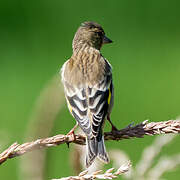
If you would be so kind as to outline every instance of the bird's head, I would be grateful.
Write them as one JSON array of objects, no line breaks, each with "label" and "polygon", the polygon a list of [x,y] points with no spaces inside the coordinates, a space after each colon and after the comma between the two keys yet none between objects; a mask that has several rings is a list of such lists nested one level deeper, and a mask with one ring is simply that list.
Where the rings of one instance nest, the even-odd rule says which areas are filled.
[{"label": "bird's head", "polygon": [[73,49],[83,45],[83,44],[87,44],[88,46],[93,47],[99,50],[102,46],[103,44],[112,43],[112,40],[111,40],[105,36],[105,33],[102,27],[98,24],[94,22],[85,22],[81,24],[81,25],[78,29],[73,40]]}]

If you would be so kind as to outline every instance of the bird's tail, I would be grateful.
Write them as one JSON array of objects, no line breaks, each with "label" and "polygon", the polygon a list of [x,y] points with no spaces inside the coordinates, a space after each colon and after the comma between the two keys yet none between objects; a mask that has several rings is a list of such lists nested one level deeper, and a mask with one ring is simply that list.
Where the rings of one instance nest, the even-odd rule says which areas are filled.
[{"label": "bird's tail", "polygon": [[109,163],[109,158],[107,154],[104,142],[104,135],[103,137],[100,133],[100,135],[96,137],[90,138],[87,137],[87,146],[86,163],[86,167],[88,167],[92,164],[96,157],[97,157],[102,161],[105,163]]}]

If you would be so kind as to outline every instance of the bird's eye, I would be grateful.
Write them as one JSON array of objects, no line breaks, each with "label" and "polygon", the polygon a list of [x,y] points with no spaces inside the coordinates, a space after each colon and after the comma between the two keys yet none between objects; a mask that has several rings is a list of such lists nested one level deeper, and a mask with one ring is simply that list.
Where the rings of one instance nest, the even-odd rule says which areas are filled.
[{"label": "bird's eye", "polygon": [[99,35],[97,36],[102,36],[104,34],[101,32],[97,32],[95,33]]}]

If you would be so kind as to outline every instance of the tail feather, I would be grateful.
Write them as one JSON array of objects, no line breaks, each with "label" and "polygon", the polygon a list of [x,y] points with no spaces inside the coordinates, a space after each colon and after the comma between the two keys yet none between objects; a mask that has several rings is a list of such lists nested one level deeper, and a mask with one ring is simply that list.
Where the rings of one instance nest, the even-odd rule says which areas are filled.
[{"label": "tail feather", "polygon": [[104,137],[103,135],[101,139],[98,143],[98,154],[97,155],[99,159],[105,163],[109,163],[109,158],[107,153],[106,150],[104,142]]},{"label": "tail feather", "polygon": [[87,138],[87,147],[86,145],[87,149],[86,162],[86,167],[89,167],[93,162],[97,155],[97,150],[98,146],[97,145],[96,138]]},{"label": "tail feather", "polygon": [[86,163],[86,167],[88,167],[92,164],[96,157],[97,157],[102,161],[105,163],[108,163],[109,161],[109,160],[105,147],[104,141],[104,137],[102,136],[100,137],[87,138],[87,148]]}]

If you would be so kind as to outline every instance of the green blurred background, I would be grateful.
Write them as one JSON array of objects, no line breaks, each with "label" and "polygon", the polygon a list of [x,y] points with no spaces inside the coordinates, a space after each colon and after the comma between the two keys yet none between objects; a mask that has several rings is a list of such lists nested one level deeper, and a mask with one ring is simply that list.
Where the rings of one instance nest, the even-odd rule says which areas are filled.
[{"label": "green blurred background", "polygon": [[[180,1],[171,0],[153,0],[149,1],[139,0],[133,1],[127,0],[101,1],[93,0],[89,1],[33,0],[29,1],[15,0],[1,0],[0,3],[0,108],[0,133],[3,132],[0,139],[0,144],[4,141],[4,145],[2,150],[12,143],[16,141],[23,143],[27,127],[37,99],[48,82],[59,70],[62,65],[72,54],[72,49],[71,47],[73,36],[81,22],[89,20],[99,22],[104,28],[107,36],[115,42],[102,48],[102,54],[109,60],[113,67],[113,71],[115,91],[115,104],[112,114],[112,118],[114,122],[119,128],[123,128],[132,122],[139,123],[146,119],[153,121],[159,121],[173,119],[177,118],[180,114],[180,25],[179,21],[180,17]],[[66,148],[66,144],[58,147],[48,149],[46,165],[46,179],[54,178],[72,175],[72,169],[69,165],[68,155],[70,150]],[[154,137],[147,137],[142,139],[126,140],[118,142],[106,142],[108,150],[112,147],[122,149],[128,154],[134,165],[135,165],[140,158],[144,147],[153,143]],[[67,107],[64,105],[56,118],[55,124],[50,134],[66,133],[74,126],[74,121],[68,112]],[[20,179],[19,174],[19,158],[9,160],[0,167],[0,179],[11,179],[15,180]],[[177,154],[180,149],[180,142],[178,137],[171,144],[162,151],[162,154],[170,155]],[[175,180],[180,178],[180,169],[176,169],[175,171],[164,174],[163,178]]]}]

